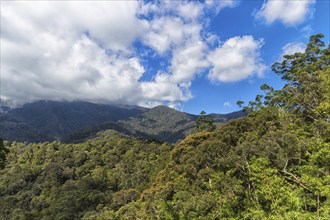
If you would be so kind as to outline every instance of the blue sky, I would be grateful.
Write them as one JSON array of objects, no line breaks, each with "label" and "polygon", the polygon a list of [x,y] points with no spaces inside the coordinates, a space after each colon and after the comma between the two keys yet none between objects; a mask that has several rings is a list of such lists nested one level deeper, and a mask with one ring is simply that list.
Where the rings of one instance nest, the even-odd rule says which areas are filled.
[{"label": "blue sky", "polygon": [[311,34],[321,33],[325,35],[324,41],[329,44],[329,1],[300,0],[246,1],[215,1],[102,1],[98,2],[78,1],[1,1],[1,101],[18,105],[39,100],[77,100],[106,103],[132,104],[151,107],[163,104],[191,113],[197,114],[203,110],[207,112],[227,113],[237,110],[236,101],[241,100],[247,102],[260,92],[260,85],[266,83],[278,89],[282,87],[284,83],[269,69],[273,63],[280,60],[284,53],[302,52]]}]

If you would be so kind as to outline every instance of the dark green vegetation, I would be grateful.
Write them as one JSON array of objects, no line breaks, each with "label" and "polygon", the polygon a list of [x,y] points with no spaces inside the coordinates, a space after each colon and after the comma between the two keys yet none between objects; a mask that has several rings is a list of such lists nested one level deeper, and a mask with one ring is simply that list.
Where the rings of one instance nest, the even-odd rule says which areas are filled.
[{"label": "dark green vegetation", "polygon": [[5,166],[0,172],[0,219],[200,219],[330,219],[330,48],[324,48],[320,35],[312,36],[305,53],[286,56],[284,62],[274,64],[273,68],[288,84],[281,90],[275,90],[267,85],[261,86],[266,95],[259,95],[245,109],[249,111],[249,115],[220,125],[213,133],[204,131],[193,134],[174,146],[132,138],[113,131],[103,131],[94,138],[79,144],[64,144],[57,142],[35,144],[11,143],[5,142],[5,148],[9,149]]},{"label": "dark green vegetation", "polygon": [[196,121],[196,130],[199,132],[204,131],[208,131],[210,132],[215,130],[216,128],[215,123],[214,125],[214,120],[210,117],[206,115],[206,112],[202,111]]},{"label": "dark green vegetation", "polygon": [[6,155],[9,151],[8,148],[5,147],[2,139],[0,137],[0,169],[4,168],[6,160]]},{"label": "dark green vegetation", "polygon": [[[87,139],[95,136],[97,132],[108,129],[112,129],[128,135],[147,139],[151,139],[173,143],[183,139],[188,134],[195,132],[195,121],[198,116],[180,112],[164,106],[160,106],[150,109],[135,106],[115,105],[104,105],[85,102],[66,102],[40,101],[33,103],[27,104],[20,108],[10,110],[6,113],[0,113],[0,123],[1,137],[9,141],[15,141],[38,142],[58,140],[69,143],[83,142]],[[214,118],[215,122],[226,122],[231,119],[240,117],[245,114],[241,111],[228,114],[211,114],[210,117]]]},{"label": "dark green vegetation", "polygon": [[12,143],[10,147],[10,152],[7,156],[7,165],[4,170],[0,171],[1,178],[0,182],[0,219],[75,219],[87,216],[97,210],[106,207],[117,210],[122,206],[138,199],[141,192],[150,186],[155,180],[157,173],[164,168],[169,159],[170,145],[144,141],[131,138],[110,130],[98,134],[97,137],[82,144],[63,144],[58,142],[34,144]]},{"label": "dark green vegetation", "polygon": [[0,127],[3,139],[13,141],[20,141],[35,142],[44,141],[61,140],[69,134],[82,128],[108,121],[114,122],[134,116],[138,115],[147,110],[147,109],[135,106],[120,106],[104,105],[85,102],[65,102],[43,101],[27,104],[22,107],[11,110],[4,114],[0,114]]}]

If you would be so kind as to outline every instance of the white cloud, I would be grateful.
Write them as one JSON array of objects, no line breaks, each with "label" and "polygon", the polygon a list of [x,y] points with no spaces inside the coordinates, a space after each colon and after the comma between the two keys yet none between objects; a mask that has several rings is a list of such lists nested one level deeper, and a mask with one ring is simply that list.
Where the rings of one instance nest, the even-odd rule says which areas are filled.
[{"label": "white cloud", "polygon": [[174,106],[179,106],[180,102],[184,102],[192,98],[192,96],[189,89],[191,84],[190,82],[182,83],[173,83],[171,79],[172,75],[164,72],[158,72],[155,77],[153,81],[147,82],[143,82],[141,85],[143,96],[143,98],[138,104],[142,106],[153,106],[161,104],[159,103],[169,102],[168,105],[173,107]]},{"label": "white cloud", "polygon": [[228,108],[233,106],[232,105],[230,102],[229,102],[224,102],[223,106]]},{"label": "white cloud", "polygon": [[302,53],[304,52],[306,48],[306,44],[299,42],[289,42],[291,43],[287,43],[284,47],[283,45],[282,52],[280,59],[281,60],[282,60],[284,55],[292,55],[296,53]]},{"label": "white cloud", "polygon": [[[149,82],[144,82],[141,84],[145,100],[153,100],[151,103],[157,102],[157,100],[168,101],[170,106],[178,106],[180,102],[186,101],[192,97],[190,90],[191,82],[198,73],[203,69],[209,65],[206,59],[207,47],[206,43],[202,40],[201,35],[202,24],[196,20],[201,13],[202,5],[196,2],[192,2],[185,4],[181,2],[173,2],[173,4],[165,1],[160,6],[156,8],[149,5],[150,10],[156,14],[153,19],[149,21],[149,31],[142,36],[143,43],[150,47],[161,57],[169,57],[170,61],[170,66],[163,72],[158,72],[153,81]],[[143,13],[148,14],[145,8]],[[170,15],[174,13],[179,16]],[[167,9],[169,13],[164,13]]]},{"label": "white cloud", "polygon": [[[46,54],[35,45],[28,47],[21,48],[21,52],[16,50],[11,54],[6,54],[2,71],[2,91],[5,96],[14,97],[17,102],[23,102],[41,99],[91,100],[103,102],[103,101],[122,102],[136,102],[134,94],[139,93],[138,88],[138,79],[142,76],[144,69],[139,62],[139,59],[135,57],[130,58],[113,56],[108,56],[104,49],[100,48],[97,44],[85,36],[84,36],[72,45],[65,45],[64,51],[48,50]],[[4,51],[14,51],[15,47],[11,49],[9,44],[5,43]],[[61,60],[55,58],[61,56]],[[19,66],[14,64],[19,62]],[[10,56],[16,56],[14,59]]]},{"label": "white cloud", "polygon": [[163,57],[170,56],[170,65],[165,72],[159,73],[155,76],[154,81],[150,82],[146,82],[142,84],[144,94],[148,94],[147,99],[165,99],[177,105],[180,102],[186,101],[192,97],[190,90],[191,83],[195,76],[200,73],[210,65],[207,59],[208,48],[207,44],[201,36],[202,24],[196,20],[201,13],[202,5],[196,2],[191,2],[187,4],[182,4],[182,2],[176,2],[169,4],[169,2],[164,2],[158,14],[163,14],[165,10],[170,10],[171,13],[177,13],[178,16],[157,16],[149,22],[150,26],[149,32],[142,37],[144,43],[154,49],[158,55]]},{"label": "white cloud", "polygon": [[[132,42],[139,36],[139,32],[146,27],[144,22],[137,19],[135,14],[138,9],[136,2],[114,2],[110,5],[103,3],[97,4],[85,2],[42,2],[5,2],[1,5],[2,9],[1,20],[1,72],[2,96],[14,99],[17,104],[42,99],[63,100],[90,100],[104,102],[117,102],[136,103],[141,97],[141,89],[138,81],[144,73],[144,69],[138,57],[134,55],[131,48]],[[122,18],[126,22],[117,22]]]},{"label": "white cloud", "polygon": [[185,82],[193,80],[194,76],[199,73],[204,69],[210,65],[206,59],[206,53],[207,49],[205,43],[198,39],[192,39],[184,44],[182,48],[178,47],[173,52],[173,56],[170,68],[172,75],[171,80],[175,83]]},{"label": "white cloud", "polygon": [[[202,5],[198,2],[190,2],[187,4],[180,4],[177,8],[178,13],[184,18],[189,20],[193,20],[199,17],[202,13]],[[172,1],[171,4],[173,4]]]},{"label": "white cloud", "polygon": [[215,10],[216,13],[219,13],[220,10],[226,7],[235,7],[238,3],[239,5],[239,1],[231,0],[206,0],[206,3],[207,7],[211,8],[211,9]]},{"label": "white cloud", "polygon": [[235,0],[206,0],[204,4],[198,1],[166,1],[150,2],[146,4],[144,3],[140,3],[141,7],[140,14],[147,15],[153,13],[160,17],[166,15],[170,11],[172,15],[177,16],[184,19],[185,21],[189,21],[197,19],[207,11],[217,14],[224,8],[229,7],[234,7],[240,3]]},{"label": "white cloud", "polygon": [[312,11],[312,7],[315,2],[315,0],[269,0],[263,4],[259,12],[257,12],[256,17],[260,19],[265,19],[266,24],[270,24],[278,20],[282,22],[286,25],[291,26],[296,25],[302,23],[305,19]]},{"label": "white cloud", "polygon": [[180,18],[174,18],[167,16],[155,19],[150,22],[150,28],[148,32],[144,35],[143,40],[144,38],[144,43],[148,45],[154,49],[157,53],[162,54],[171,49],[171,47],[178,45],[182,43],[184,39],[186,31],[189,31]]},{"label": "white cloud", "polygon": [[234,37],[229,39],[209,54],[208,58],[212,66],[209,72],[208,77],[211,81],[216,82],[233,82],[242,80],[247,78],[255,74],[262,77],[265,67],[262,63],[260,57],[260,49],[263,44],[263,40],[256,40],[251,36],[244,36],[242,37]]},{"label": "white cloud", "polygon": [[220,39],[219,36],[215,35],[217,34],[207,33],[206,36],[206,41],[211,45],[218,45],[220,43]]},{"label": "white cloud", "polygon": [[309,24],[309,25],[304,26],[300,31],[300,32],[302,35],[304,37],[308,39],[309,39],[309,37],[313,34],[314,30],[313,31],[312,25]]},{"label": "white cloud", "polygon": [[[166,103],[171,106],[177,106],[193,97],[190,88],[195,77],[212,64],[215,71],[218,67],[209,54],[209,45],[214,45],[219,38],[213,34],[201,33],[205,24],[203,20],[207,10],[217,12],[224,7],[233,7],[235,1],[215,1],[204,4],[197,2],[167,2],[147,3],[135,1],[105,1],[101,2],[71,1],[41,1],[31,2],[27,1],[13,2],[6,1],[1,4],[1,96],[19,103],[23,103],[42,99],[55,100],[82,100],[109,103],[116,103],[137,104],[145,106],[152,106]],[[158,56],[167,61],[163,71],[155,70],[155,76],[149,81],[141,80],[148,64],[144,67],[141,60],[152,55]],[[137,41],[143,48],[135,45]]]}]

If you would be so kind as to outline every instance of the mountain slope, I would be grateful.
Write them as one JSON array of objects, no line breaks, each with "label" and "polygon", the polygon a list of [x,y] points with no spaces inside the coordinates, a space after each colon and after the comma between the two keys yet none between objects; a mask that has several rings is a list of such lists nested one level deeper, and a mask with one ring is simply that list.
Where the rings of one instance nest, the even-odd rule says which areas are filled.
[{"label": "mountain slope", "polygon": [[[33,103],[27,104],[19,108],[10,110],[5,114],[1,114],[1,132],[4,139],[9,140],[15,140],[32,142],[36,141],[53,140],[59,140],[68,134],[80,129],[83,127],[98,124],[107,121],[116,121],[140,114],[147,109],[136,106],[104,105],[85,102],[65,102],[43,101],[39,101]],[[26,133],[27,129],[30,133]]]},{"label": "mountain slope", "polygon": [[[189,114],[164,106],[160,106],[150,109],[136,106],[120,105],[107,105],[84,102],[68,102],[38,101],[38,102],[27,104],[19,108],[7,110],[9,112],[0,114],[0,126],[2,138],[11,141],[21,141],[34,142],[58,140],[66,142],[81,142],[96,135],[96,133],[103,130],[112,129],[128,135],[134,136],[146,139],[152,139],[163,142],[175,143],[194,131],[195,127],[195,121],[199,116]],[[243,116],[243,112],[235,112],[228,114],[209,114],[216,122],[225,122],[231,119]]]},{"label": "mountain slope", "polygon": [[138,116],[129,118],[128,120],[119,122],[123,127],[131,132],[130,134],[134,136],[139,136],[145,138],[154,139],[162,142],[166,141],[170,143],[174,143],[179,140],[184,138],[187,134],[192,133],[195,127],[195,117],[186,113],[180,112],[174,109],[168,107],[162,106],[158,106]]},{"label": "mountain slope", "polygon": [[[143,113],[127,119],[114,122],[110,122],[110,121],[94,125],[85,127],[71,134],[63,140],[67,142],[81,142],[96,135],[100,131],[110,129],[112,129],[128,135],[162,142],[175,143],[183,139],[188,135],[195,132],[195,122],[198,116],[178,111],[174,109],[164,106],[158,106],[148,110]],[[226,122],[232,119],[244,116],[244,112],[241,111],[228,114],[210,114],[209,117],[212,117],[216,123],[221,123]]]}]

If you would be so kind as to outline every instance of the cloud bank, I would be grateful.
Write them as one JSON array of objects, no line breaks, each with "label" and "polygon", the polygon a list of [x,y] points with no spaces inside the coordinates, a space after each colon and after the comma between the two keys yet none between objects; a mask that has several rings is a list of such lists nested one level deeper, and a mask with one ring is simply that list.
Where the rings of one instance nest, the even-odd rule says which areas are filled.
[{"label": "cloud bank", "polygon": [[[54,100],[81,100],[106,103],[121,103],[151,106],[166,104],[173,106],[192,98],[190,88],[196,76],[208,72],[208,78],[214,82],[232,82],[242,80],[254,75],[261,76],[265,69],[259,56],[263,41],[250,36],[234,37],[217,46],[213,46],[219,37],[204,30],[208,23],[208,16],[218,14],[225,7],[235,7],[235,1],[207,1],[203,4],[199,2],[171,2],[149,3],[130,1],[115,1],[94,3],[82,1],[56,2],[39,1],[35,2],[2,2],[1,7],[1,96],[5,99],[10,99],[19,104],[43,99]],[[167,61],[168,65],[154,72],[151,80],[142,80],[148,66],[143,64],[143,51],[147,51],[148,56],[157,56]]]}]

